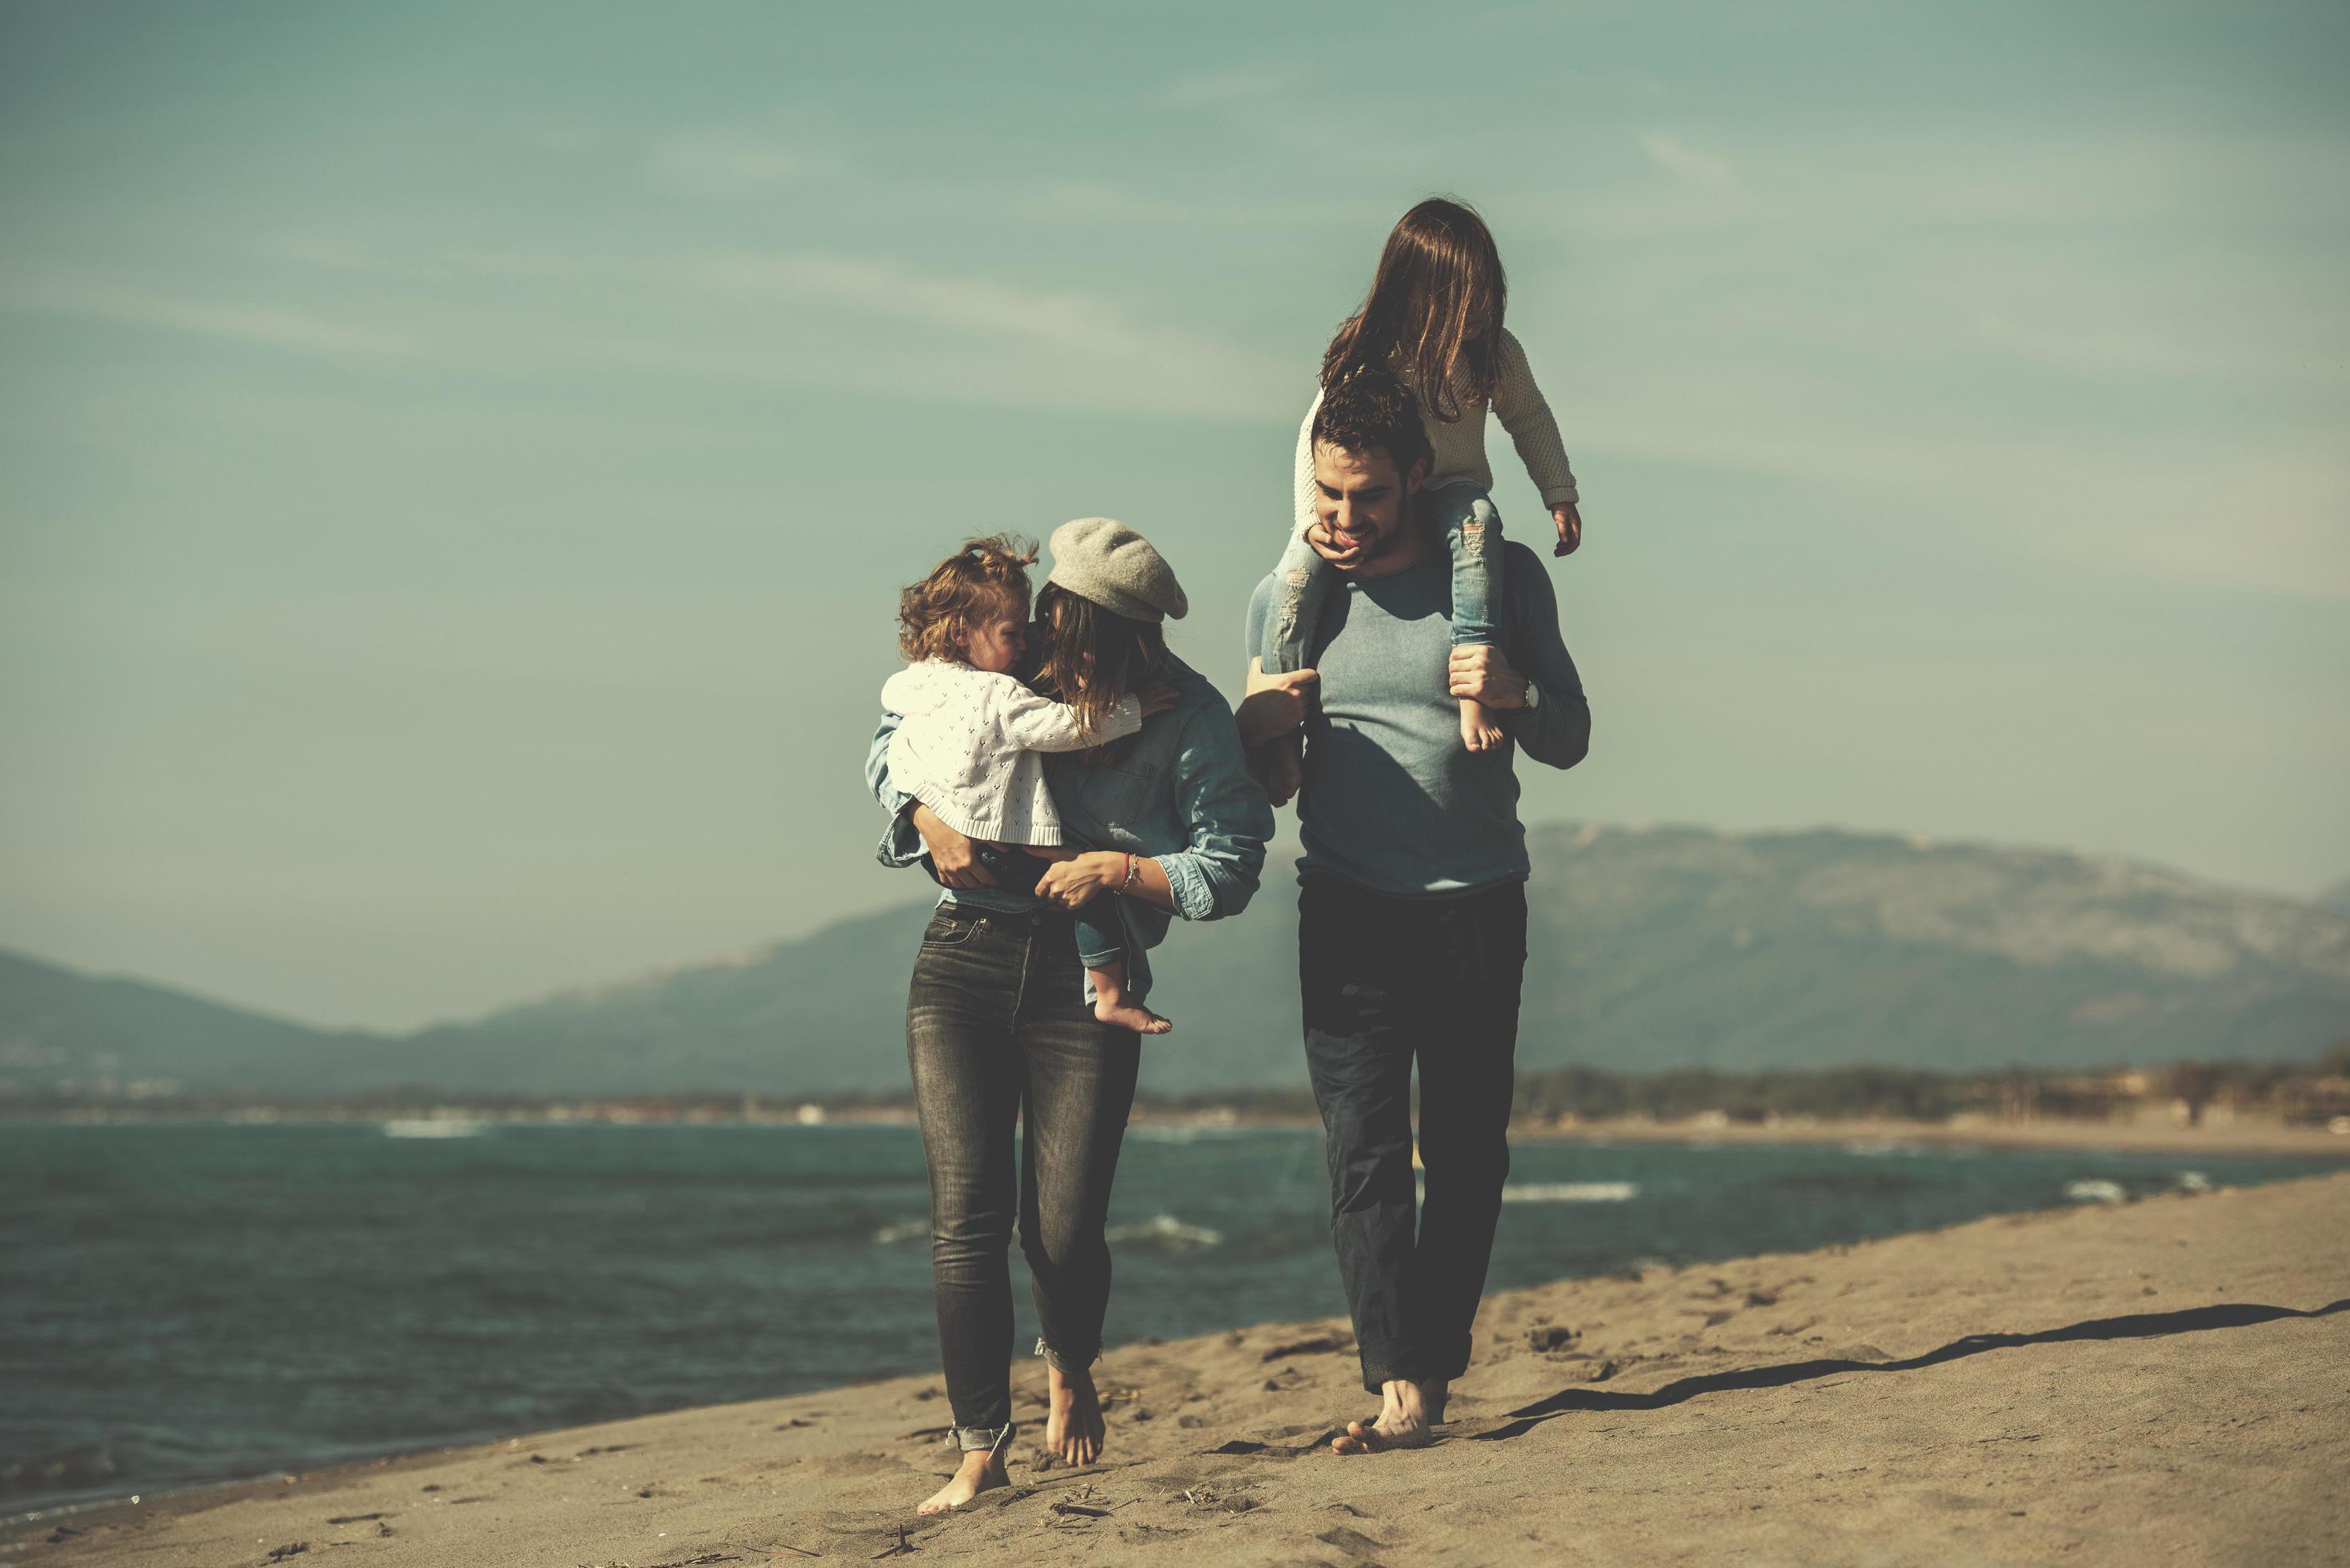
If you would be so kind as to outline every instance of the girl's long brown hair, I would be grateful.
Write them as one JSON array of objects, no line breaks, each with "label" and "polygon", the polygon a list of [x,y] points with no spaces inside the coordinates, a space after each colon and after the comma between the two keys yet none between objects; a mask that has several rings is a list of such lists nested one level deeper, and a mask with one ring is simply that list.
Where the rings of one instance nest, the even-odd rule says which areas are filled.
[{"label": "girl's long brown hair", "polygon": [[[1149,680],[1159,670],[1168,653],[1160,626],[1122,616],[1048,581],[1035,595],[1035,617],[1049,633],[1050,645],[1031,685],[1041,693],[1076,708],[1089,731],[1100,731],[1120,701]],[[1085,753],[1089,762],[1107,761],[1115,748],[1102,747]]]},{"label": "girl's long brown hair", "polygon": [[1495,243],[1482,218],[1465,203],[1440,196],[1419,202],[1397,223],[1387,242],[1369,292],[1359,310],[1341,326],[1326,348],[1321,379],[1326,389],[1358,364],[1393,368],[1406,376],[1433,417],[1449,423],[1461,417],[1463,387],[1472,401],[1491,402],[1498,369],[1495,352],[1503,325],[1507,286]]}]

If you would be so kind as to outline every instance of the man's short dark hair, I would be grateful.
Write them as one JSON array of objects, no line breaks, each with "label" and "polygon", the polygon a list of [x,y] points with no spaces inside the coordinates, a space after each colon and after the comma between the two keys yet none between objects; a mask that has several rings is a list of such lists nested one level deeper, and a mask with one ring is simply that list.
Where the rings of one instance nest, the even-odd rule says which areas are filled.
[{"label": "man's short dark hair", "polygon": [[1350,369],[1325,391],[1312,425],[1311,439],[1316,444],[1325,442],[1357,457],[1382,449],[1392,458],[1399,475],[1408,473],[1417,462],[1433,457],[1417,400],[1394,373],[1381,367],[1365,366]]}]

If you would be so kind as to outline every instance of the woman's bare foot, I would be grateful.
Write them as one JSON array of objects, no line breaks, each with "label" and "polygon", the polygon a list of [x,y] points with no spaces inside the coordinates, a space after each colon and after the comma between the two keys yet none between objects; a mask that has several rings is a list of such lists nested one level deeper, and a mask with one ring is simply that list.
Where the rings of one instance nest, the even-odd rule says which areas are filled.
[{"label": "woman's bare foot", "polygon": [[1426,1447],[1432,1441],[1430,1426],[1440,1417],[1449,1386],[1437,1383],[1427,1387],[1404,1380],[1389,1380],[1383,1386],[1383,1408],[1370,1423],[1349,1421],[1346,1433],[1331,1439],[1332,1451],[1341,1456]]},{"label": "woman's bare foot", "polygon": [[1009,1484],[1001,1451],[992,1449],[965,1452],[956,1475],[943,1487],[918,1506],[917,1513],[927,1517],[966,1504],[981,1492]]},{"label": "woman's bare foot", "polygon": [[1459,702],[1461,735],[1467,749],[1474,753],[1498,748],[1506,737],[1498,722],[1484,705],[1471,699],[1461,699]]},{"label": "woman's bare foot", "polygon": [[1056,1367],[1048,1367],[1048,1412],[1045,1449],[1068,1466],[1090,1464],[1099,1457],[1106,1438],[1106,1426],[1094,1383],[1088,1371],[1065,1372]]}]

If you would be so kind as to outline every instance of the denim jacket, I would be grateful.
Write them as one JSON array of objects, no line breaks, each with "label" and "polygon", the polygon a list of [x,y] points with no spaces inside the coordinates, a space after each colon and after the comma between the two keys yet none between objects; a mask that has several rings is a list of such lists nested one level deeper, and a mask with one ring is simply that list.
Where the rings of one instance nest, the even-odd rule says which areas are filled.
[{"label": "denim jacket", "polygon": [[[1080,753],[1054,753],[1044,759],[1048,787],[1070,840],[1089,848],[1135,853],[1156,859],[1168,877],[1177,914],[1190,920],[1217,919],[1242,912],[1256,889],[1274,820],[1265,793],[1246,771],[1242,743],[1228,703],[1208,680],[1170,654],[1161,676],[1179,692],[1173,708],[1147,720],[1112,763],[1088,764]],[[877,854],[883,866],[902,867],[918,863],[925,851],[909,812],[914,798],[891,785],[887,753],[900,716],[885,711],[865,760],[867,785],[890,816]],[[1146,950],[1164,939],[1170,913],[1143,899],[1117,896],[1129,936],[1128,988],[1139,998],[1149,985]],[[1028,912],[1042,906],[1025,890],[983,888],[941,891],[941,902],[1013,912]]]}]

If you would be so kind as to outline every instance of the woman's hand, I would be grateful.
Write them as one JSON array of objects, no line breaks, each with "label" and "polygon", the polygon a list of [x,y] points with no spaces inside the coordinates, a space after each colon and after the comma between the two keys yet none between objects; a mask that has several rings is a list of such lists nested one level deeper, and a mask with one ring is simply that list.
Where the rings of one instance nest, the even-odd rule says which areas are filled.
[{"label": "woman's hand", "polygon": [[1551,509],[1557,534],[1557,542],[1555,547],[1555,556],[1563,557],[1575,552],[1580,543],[1582,526],[1577,505],[1571,504]]},{"label": "woman's hand", "polygon": [[913,825],[930,853],[938,878],[945,886],[955,888],[991,888],[999,886],[992,874],[975,858],[972,840],[945,824],[925,805],[917,802],[911,809]]},{"label": "woman's hand", "polygon": [[1180,693],[1173,685],[1163,681],[1150,683],[1141,687],[1136,692],[1139,701],[1141,717],[1147,718],[1170,710],[1177,702]]},{"label": "woman's hand", "polygon": [[1036,897],[1066,909],[1077,909],[1106,891],[1113,891],[1124,882],[1128,857],[1118,852],[1097,851],[1086,853],[1050,866],[1033,891]]}]

